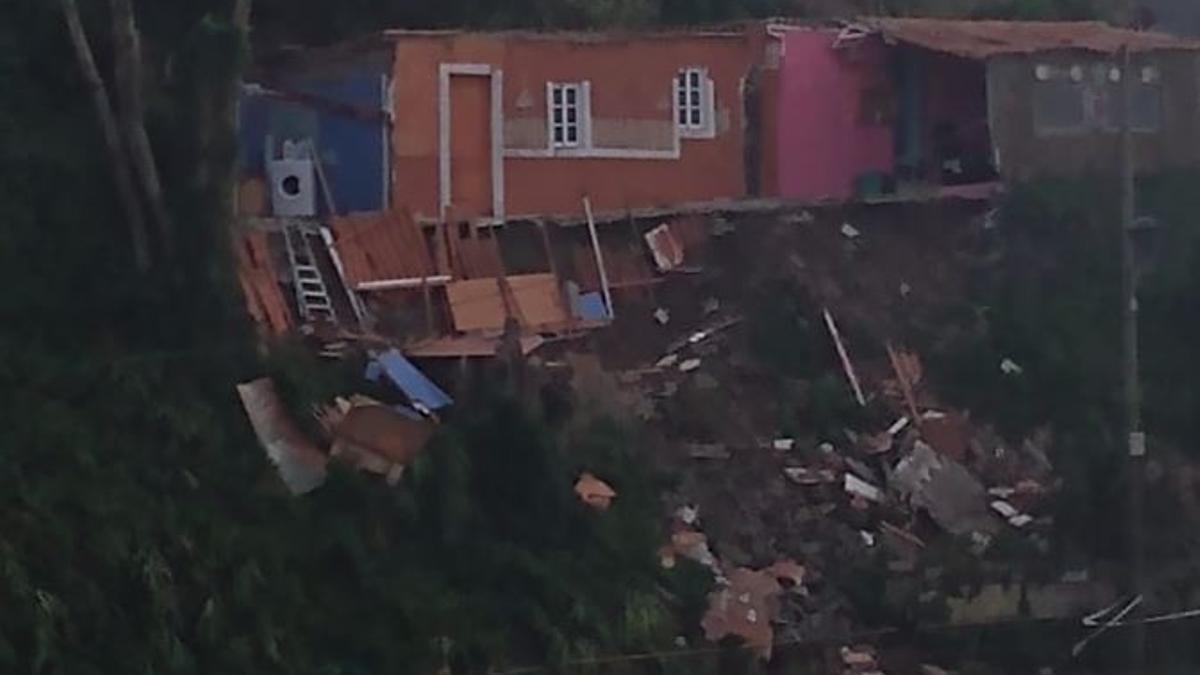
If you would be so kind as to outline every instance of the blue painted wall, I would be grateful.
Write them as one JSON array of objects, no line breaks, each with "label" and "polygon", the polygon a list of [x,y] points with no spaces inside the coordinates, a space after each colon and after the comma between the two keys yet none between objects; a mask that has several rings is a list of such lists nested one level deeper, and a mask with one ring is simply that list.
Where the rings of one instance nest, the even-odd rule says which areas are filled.
[{"label": "blue painted wall", "polygon": [[[239,117],[239,162],[243,174],[265,176],[265,145],[268,134],[274,139],[273,156],[278,157],[283,139],[312,137],[320,156],[338,213],[381,210],[384,206],[384,149],[383,122],[360,120],[326,110],[255,96],[242,96]],[[382,78],[384,71],[377,68],[366,67],[334,77],[298,78],[280,82],[277,86],[368,109],[379,110],[385,105]],[[328,212],[322,195],[318,199],[322,213]]]}]

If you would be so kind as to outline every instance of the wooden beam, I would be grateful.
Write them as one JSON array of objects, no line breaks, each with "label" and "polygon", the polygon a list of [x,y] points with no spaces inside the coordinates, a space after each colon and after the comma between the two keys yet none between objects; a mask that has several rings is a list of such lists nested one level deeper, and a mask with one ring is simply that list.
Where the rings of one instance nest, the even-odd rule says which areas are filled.
[{"label": "wooden beam", "polygon": [[597,234],[596,226],[589,197],[585,195],[582,199],[595,259],[601,284],[601,289],[610,320],[616,319],[605,265]]},{"label": "wooden beam", "polygon": [[851,386],[855,397],[860,406],[866,406],[866,400],[842,339],[832,316],[827,308],[822,310],[824,319],[834,343],[846,376]]}]

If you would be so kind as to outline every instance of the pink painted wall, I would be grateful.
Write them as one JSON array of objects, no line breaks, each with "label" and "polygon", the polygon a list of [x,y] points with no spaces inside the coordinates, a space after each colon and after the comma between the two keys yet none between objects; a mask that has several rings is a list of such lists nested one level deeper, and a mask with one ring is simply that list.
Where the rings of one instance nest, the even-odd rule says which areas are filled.
[{"label": "pink painted wall", "polygon": [[793,198],[847,198],[853,195],[856,176],[871,170],[891,172],[893,165],[893,134],[891,122],[873,123],[863,118],[864,92],[873,89],[891,90],[884,45],[872,39],[861,40],[854,46],[835,51],[832,47],[837,32],[815,29],[791,29],[784,34],[783,55],[779,74],[778,169],[779,196]]}]

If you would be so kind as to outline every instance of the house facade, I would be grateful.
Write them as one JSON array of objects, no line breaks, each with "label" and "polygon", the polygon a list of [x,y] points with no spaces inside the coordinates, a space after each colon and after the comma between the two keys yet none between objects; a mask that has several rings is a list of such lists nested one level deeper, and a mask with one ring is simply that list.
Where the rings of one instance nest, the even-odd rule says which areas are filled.
[{"label": "house facade", "polygon": [[582,215],[585,196],[595,211],[608,212],[741,197],[745,194],[743,86],[753,56],[747,36],[740,31],[622,35],[561,33],[389,32],[395,48],[391,104],[397,112],[391,136],[393,152],[392,202],[410,209],[419,220],[456,221]]},{"label": "house facade", "polygon": [[[253,224],[238,250],[239,270],[252,313],[274,333],[315,321],[431,340],[409,354],[495,354],[512,318],[522,326],[520,347],[604,324],[613,318],[621,296],[651,287],[667,273],[690,268],[688,251],[703,248],[709,231],[699,214],[780,203],[939,196],[987,198],[1002,181],[1115,169],[1120,147],[1122,77],[1130,77],[1136,167],[1143,172],[1200,164],[1200,45],[1182,38],[1100,24],[878,19],[833,26],[764,22],[707,30],[631,33],[392,31],[328,48],[296,51],[259,68],[241,100],[239,209]],[[584,220],[626,222],[626,227],[576,228]],[[1120,67],[1127,47],[1131,68]]]},{"label": "house facade", "polygon": [[[903,130],[897,145],[906,168],[927,179],[945,184],[980,182],[995,174],[1007,181],[1112,170],[1119,156],[1123,77],[1130,77],[1135,160],[1139,171],[1159,171],[1200,163],[1200,73],[1196,43],[1159,33],[1118,29],[1099,22],[1064,23],[890,19],[873,23],[905,75],[900,82],[898,128]],[[1120,53],[1127,48],[1131,67],[1126,72]]]},{"label": "house facade", "polygon": [[1114,168],[1119,147],[1121,76],[1119,50],[1128,44],[1131,55],[1134,146],[1139,171],[1155,171],[1200,163],[1200,75],[1196,43],[1158,33],[1123,30],[1095,22],[1056,23],[906,19],[877,19],[835,28],[779,26],[770,31],[780,41],[776,132],[777,195],[803,199],[845,199],[894,192],[971,195],[998,181],[1080,173]]}]

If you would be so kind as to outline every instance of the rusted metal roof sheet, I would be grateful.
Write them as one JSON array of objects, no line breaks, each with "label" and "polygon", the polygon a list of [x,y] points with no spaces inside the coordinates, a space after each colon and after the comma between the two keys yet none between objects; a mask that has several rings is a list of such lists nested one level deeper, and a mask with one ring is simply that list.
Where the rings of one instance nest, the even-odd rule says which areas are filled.
[{"label": "rusted metal roof sheet", "polygon": [[247,308],[253,319],[269,333],[277,335],[287,332],[293,325],[291,312],[277,281],[271,258],[266,232],[248,232],[238,238],[236,250],[237,274],[243,293]]},{"label": "rusted metal roof sheet", "polygon": [[250,382],[238,384],[236,388],[259,442],[292,494],[297,495],[306,493],[320,486],[326,478],[326,457],[298,428],[289,416],[270,379],[261,378]]},{"label": "rusted metal roof sheet", "polygon": [[379,455],[393,463],[408,464],[424,447],[434,432],[434,425],[428,421],[409,419],[382,405],[359,405],[351,408],[333,431],[336,440]]},{"label": "rusted metal roof sheet", "polygon": [[1200,51],[1200,43],[1162,33],[1122,29],[1100,22],[979,21],[912,18],[873,18],[865,22],[887,39],[971,59],[985,60],[995,56],[1029,54],[1048,51],[1075,50],[1113,54],[1126,45],[1133,52],[1172,50]]},{"label": "rusted metal roof sheet", "polygon": [[420,227],[407,213],[393,211],[359,213],[336,217],[331,220],[335,248],[341,261],[346,283],[354,288],[365,282],[433,276],[442,273],[436,267]]}]

